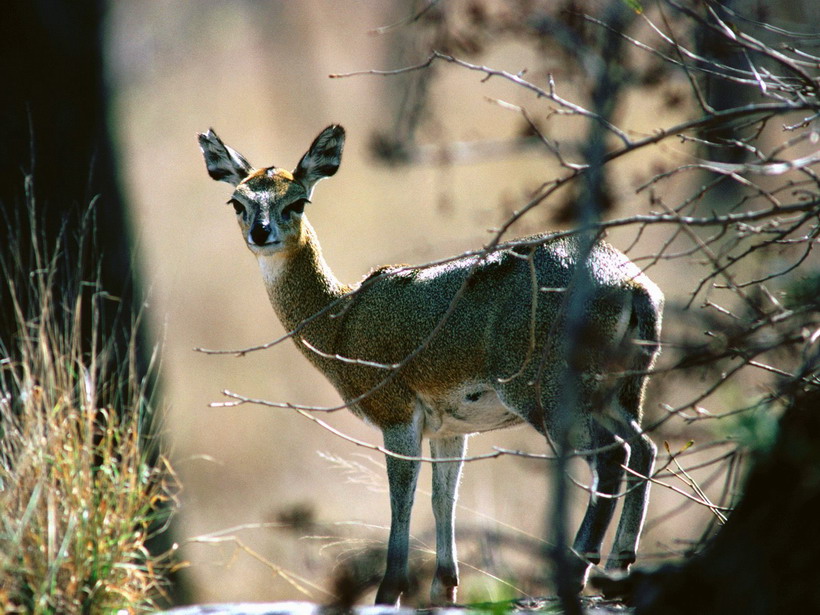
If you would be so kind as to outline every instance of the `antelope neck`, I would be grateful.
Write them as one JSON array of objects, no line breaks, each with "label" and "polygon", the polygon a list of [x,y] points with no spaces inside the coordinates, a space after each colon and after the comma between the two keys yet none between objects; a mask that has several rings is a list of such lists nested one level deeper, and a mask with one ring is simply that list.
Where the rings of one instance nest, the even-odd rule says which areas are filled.
[{"label": "antelope neck", "polygon": [[[303,218],[301,234],[295,246],[280,253],[260,256],[259,261],[269,297],[273,307],[285,328],[290,331],[297,327],[301,322],[317,313],[345,294],[350,289],[336,278],[323,256],[314,230],[306,218]],[[316,320],[327,323],[329,319],[323,317]],[[314,327],[307,328],[316,331]]]}]

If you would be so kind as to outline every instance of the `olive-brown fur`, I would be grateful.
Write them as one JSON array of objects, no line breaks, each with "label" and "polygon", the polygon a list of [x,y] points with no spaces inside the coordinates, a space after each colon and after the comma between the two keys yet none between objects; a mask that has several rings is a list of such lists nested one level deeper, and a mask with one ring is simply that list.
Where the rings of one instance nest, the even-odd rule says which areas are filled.
[{"label": "olive-brown fur", "polygon": [[572,420],[573,447],[598,450],[587,455],[594,489],[575,541],[572,574],[582,588],[591,565],[601,561],[600,548],[614,511],[624,466],[628,467],[626,495],[607,567],[625,570],[634,560],[646,510],[656,448],[640,426],[645,383],[659,350],[663,295],[641,270],[616,249],[601,241],[588,246],[580,237],[539,235],[433,266],[381,266],[355,285],[339,282],[324,259],[317,237],[304,212],[317,182],[337,172],[346,135],[340,126],[330,126],[319,134],[292,173],[275,167],[257,170],[239,153],[225,145],[211,130],[199,138],[210,176],[235,186],[231,199],[245,243],[257,258],[272,306],[302,352],[333,384],[354,413],[383,430],[391,502],[391,522],[386,571],[375,601],[394,605],[408,586],[409,525],[423,437],[429,438],[432,457],[443,461],[433,465],[433,505],[436,521],[437,553],[431,600],[435,604],[455,602],[458,572],[454,533],[454,508],[467,435],[526,422],[547,436],[562,412]]}]

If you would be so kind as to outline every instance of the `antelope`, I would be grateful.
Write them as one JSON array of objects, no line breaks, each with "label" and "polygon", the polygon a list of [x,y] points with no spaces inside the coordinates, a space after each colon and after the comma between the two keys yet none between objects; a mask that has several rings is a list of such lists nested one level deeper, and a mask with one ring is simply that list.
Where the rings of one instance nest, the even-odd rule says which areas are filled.
[{"label": "antelope", "polygon": [[[640,427],[646,380],[659,351],[663,296],[657,286],[622,253],[600,240],[585,249],[577,236],[541,235],[428,266],[379,267],[356,285],[340,283],[326,262],[315,232],[305,213],[317,182],[338,172],[346,133],[340,125],[330,125],[319,134],[292,172],[274,166],[257,169],[210,130],[197,136],[210,177],[235,186],[230,199],[247,248],[256,256],[272,307],[310,362],[332,383],[353,413],[382,431],[386,458],[391,515],[385,574],[376,594],[376,604],[396,604],[408,587],[409,524],[420,463],[422,439],[427,438],[433,462],[433,507],[436,530],[436,567],[430,595],[432,604],[454,603],[459,580],[454,529],[457,494],[468,435],[528,423],[549,439],[558,412],[571,412],[573,448],[586,451],[592,477],[588,507],[572,546],[573,578],[580,592],[592,567],[600,562],[603,537],[613,517],[620,485],[628,467],[624,502],[606,569],[626,570],[634,561],[646,510],[656,447]],[[582,309],[585,323],[579,345],[567,341],[567,303],[582,276],[590,291]],[[560,408],[567,385],[574,388],[574,408]]]}]

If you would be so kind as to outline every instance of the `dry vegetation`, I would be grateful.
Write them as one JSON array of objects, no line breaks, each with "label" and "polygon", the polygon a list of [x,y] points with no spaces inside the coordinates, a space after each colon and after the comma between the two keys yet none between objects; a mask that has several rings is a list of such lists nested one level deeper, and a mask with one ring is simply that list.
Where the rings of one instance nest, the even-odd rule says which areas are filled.
[{"label": "dry vegetation", "polygon": [[[161,594],[169,559],[150,556],[145,543],[165,525],[172,476],[149,434],[154,409],[147,393],[148,378],[137,374],[133,344],[123,357],[109,340],[98,339],[94,326],[90,343],[82,337],[82,321],[88,317],[96,324],[96,302],[113,300],[77,267],[66,280],[58,273],[67,264],[79,259],[73,238],[59,246],[42,246],[36,233],[3,251],[4,297],[15,305],[17,334],[3,343],[0,375],[0,613],[106,614],[116,612],[142,612],[152,608]],[[21,271],[15,253],[29,249],[36,253],[38,268],[33,271]],[[62,284],[57,300],[54,283]]]}]

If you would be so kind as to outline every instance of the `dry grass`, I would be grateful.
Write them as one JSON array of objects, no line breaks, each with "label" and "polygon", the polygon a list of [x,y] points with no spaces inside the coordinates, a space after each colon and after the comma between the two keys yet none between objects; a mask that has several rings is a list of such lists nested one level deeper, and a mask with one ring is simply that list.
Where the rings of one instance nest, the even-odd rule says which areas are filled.
[{"label": "dry grass", "polygon": [[[16,332],[0,343],[0,512],[0,613],[90,613],[138,612],[150,609],[161,594],[167,559],[151,557],[145,545],[151,534],[162,528],[163,518],[168,516],[169,477],[173,476],[145,433],[151,412],[146,393],[147,381],[137,376],[134,340],[124,358],[110,340],[103,340],[94,306],[100,297],[97,285],[86,282],[82,275],[60,276],[57,271],[69,258],[70,249],[46,259],[33,234],[32,241],[39,265],[34,272],[20,271],[12,245],[4,258],[6,293],[16,312]],[[93,341],[82,341],[82,318],[91,315]],[[57,279],[75,279],[70,283],[61,282],[60,301],[52,290]]]}]

